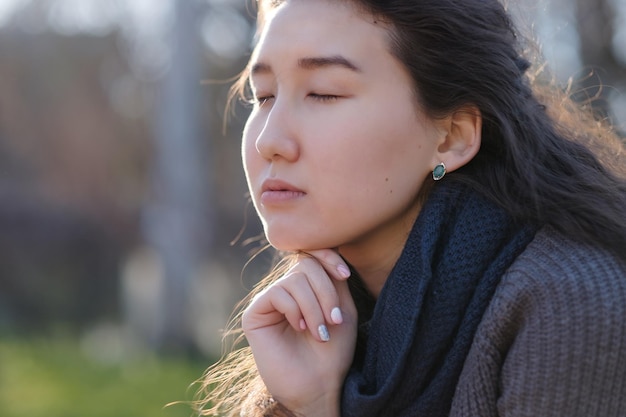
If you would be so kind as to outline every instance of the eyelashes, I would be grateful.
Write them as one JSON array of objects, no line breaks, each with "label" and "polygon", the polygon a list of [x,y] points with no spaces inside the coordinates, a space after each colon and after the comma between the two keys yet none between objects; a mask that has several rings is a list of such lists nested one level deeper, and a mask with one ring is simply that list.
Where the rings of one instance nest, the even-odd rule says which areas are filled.
[{"label": "eyelashes", "polygon": [[[326,103],[327,102],[333,102],[338,100],[342,96],[330,94],[308,93],[307,97],[315,101]],[[248,100],[248,103],[260,107],[271,101],[273,101],[275,97],[272,95],[260,95],[252,98]]]},{"label": "eyelashes", "polygon": [[254,97],[251,99],[252,103],[253,104],[257,106],[262,106],[265,104],[269,101],[274,99],[274,96],[261,96],[259,97]]},{"label": "eyelashes", "polygon": [[322,94],[310,93],[308,96],[312,98],[317,101],[326,102],[336,101],[336,100],[340,98],[341,97],[337,95],[327,94]]}]

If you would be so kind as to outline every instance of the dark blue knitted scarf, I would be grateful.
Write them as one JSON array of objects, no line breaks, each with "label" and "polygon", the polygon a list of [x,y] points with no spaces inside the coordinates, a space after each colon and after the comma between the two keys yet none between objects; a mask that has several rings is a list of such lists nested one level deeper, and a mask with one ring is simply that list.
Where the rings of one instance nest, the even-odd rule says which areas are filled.
[{"label": "dark blue knitted scarf", "polygon": [[437,183],[421,211],[400,257],[375,303],[360,291],[352,289],[359,314],[360,327],[354,363],[344,383],[342,403],[342,417],[393,416],[416,416],[435,417],[448,415],[457,382],[478,325],[504,272],[534,237],[535,228],[514,223],[503,210],[465,187],[448,183]]}]

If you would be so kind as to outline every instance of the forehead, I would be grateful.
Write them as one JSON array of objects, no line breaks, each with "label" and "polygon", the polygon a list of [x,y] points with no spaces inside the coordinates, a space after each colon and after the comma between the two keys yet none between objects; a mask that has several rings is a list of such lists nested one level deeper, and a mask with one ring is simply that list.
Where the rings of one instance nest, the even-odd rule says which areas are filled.
[{"label": "forehead", "polygon": [[292,54],[308,56],[319,56],[347,55],[351,57],[377,56],[381,58],[379,54],[387,52],[388,40],[388,32],[386,26],[379,22],[372,16],[357,9],[349,1],[325,0],[287,0],[275,8],[267,12],[258,43],[250,62],[273,60],[283,60]]}]

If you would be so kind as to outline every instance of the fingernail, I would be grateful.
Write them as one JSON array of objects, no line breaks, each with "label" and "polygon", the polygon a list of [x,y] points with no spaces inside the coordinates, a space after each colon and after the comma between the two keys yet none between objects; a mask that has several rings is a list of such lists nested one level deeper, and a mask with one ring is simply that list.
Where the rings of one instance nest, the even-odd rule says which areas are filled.
[{"label": "fingernail", "polygon": [[339,307],[336,307],[331,310],[331,317],[332,321],[336,324],[341,324],[343,321],[342,313]]},{"label": "fingernail", "polygon": [[344,278],[346,278],[350,277],[351,274],[350,271],[345,265],[341,264],[342,265],[337,266],[337,270],[340,276]]},{"label": "fingernail", "polygon": [[301,330],[305,330],[307,326],[306,327],[306,323],[304,319],[301,319],[299,323],[300,328]]},{"label": "fingernail", "polygon": [[318,332],[319,336],[322,341],[326,342],[330,340],[330,336],[327,327],[323,324],[321,324],[318,328]]}]

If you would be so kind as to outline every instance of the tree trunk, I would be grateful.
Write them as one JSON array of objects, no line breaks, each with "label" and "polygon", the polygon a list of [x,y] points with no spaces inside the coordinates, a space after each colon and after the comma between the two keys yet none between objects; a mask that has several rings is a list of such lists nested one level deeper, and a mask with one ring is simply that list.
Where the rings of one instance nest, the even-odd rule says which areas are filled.
[{"label": "tree trunk", "polygon": [[173,1],[174,19],[170,39],[172,65],[163,82],[159,107],[154,127],[156,145],[155,180],[155,205],[149,211],[147,218],[148,238],[159,253],[164,272],[159,313],[153,343],[156,349],[168,351],[186,351],[193,347],[191,307],[191,294],[194,277],[198,270],[202,255],[208,253],[209,239],[211,232],[211,216],[209,210],[209,188],[213,183],[208,176],[208,142],[200,136],[200,63],[201,49],[198,40],[195,1]]}]

